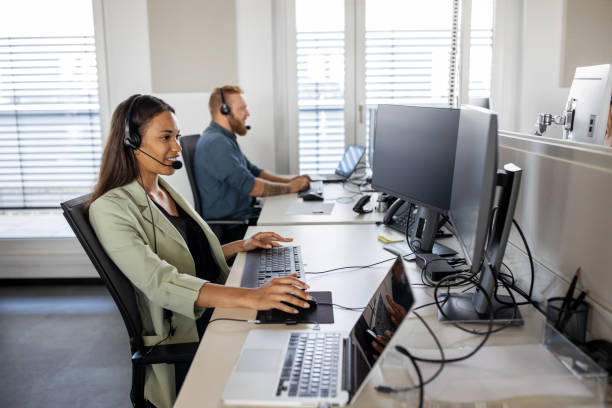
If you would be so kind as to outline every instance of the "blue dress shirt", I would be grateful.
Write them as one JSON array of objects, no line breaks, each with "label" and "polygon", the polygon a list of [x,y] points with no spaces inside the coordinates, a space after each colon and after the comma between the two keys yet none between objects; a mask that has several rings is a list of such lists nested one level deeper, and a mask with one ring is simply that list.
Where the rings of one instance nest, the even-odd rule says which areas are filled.
[{"label": "blue dress shirt", "polygon": [[196,184],[198,188],[202,205],[203,219],[241,219],[252,213],[252,208],[255,198],[248,195],[255,183],[255,178],[263,171],[250,162],[241,151],[234,134],[215,122],[211,122],[208,128],[206,128],[197,143],[194,156],[194,164]]}]

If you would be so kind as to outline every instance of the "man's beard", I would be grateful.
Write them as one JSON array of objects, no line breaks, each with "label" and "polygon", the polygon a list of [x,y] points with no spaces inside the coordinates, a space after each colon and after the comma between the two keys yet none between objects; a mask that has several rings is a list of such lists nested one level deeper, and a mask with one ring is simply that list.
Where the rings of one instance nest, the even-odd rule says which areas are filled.
[{"label": "man's beard", "polygon": [[233,133],[243,136],[246,135],[247,131],[245,124],[230,114],[228,118],[229,123]]}]

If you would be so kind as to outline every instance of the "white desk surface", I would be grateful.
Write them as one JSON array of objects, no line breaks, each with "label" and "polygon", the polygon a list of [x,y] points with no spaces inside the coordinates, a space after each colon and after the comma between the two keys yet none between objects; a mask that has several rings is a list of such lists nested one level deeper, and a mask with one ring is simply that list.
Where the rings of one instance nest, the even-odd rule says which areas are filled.
[{"label": "white desk surface", "polygon": [[[258,226],[281,225],[337,224],[372,224],[382,220],[384,214],[376,211],[366,214],[358,214],[352,211],[353,206],[362,194],[357,192],[358,187],[353,185],[340,183],[324,183],[324,203],[335,203],[331,214],[324,215],[318,214],[286,214],[288,208],[295,203],[301,203],[302,199],[295,194],[287,194],[265,198],[263,208],[259,217]],[[371,199],[365,208],[373,208],[376,203],[378,193],[362,193],[371,195]]]},{"label": "white desk surface", "polygon": [[[380,234],[395,239],[402,235],[381,225],[317,225],[262,227],[250,227],[247,236],[260,231],[273,230],[283,235],[293,237],[295,245],[301,245],[305,271],[312,272],[325,270],[343,266],[366,265],[392,257],[375,238]],[[207,329],[176,402],[175,407],[222,407],[221,396],[227,379],[238,358],[242,346],[250,329],[291,330],[312,329],[314,325],[285,326],[281,325],[258,325],[241,322],[216,321]],[[306,275],[306,281],[314,291],[331,290],[334,303],[351,307],[363,307],[372,294],[391,265],[391,261],[370,268],[337,271],[320,275]],[[351,405],[359,407],[383,406],[387,407],[416,406],[417,392],[390,395],[377,393],[372,387],[381,384],[404,386],[409,383],[406,374],[407,360],[397,354],[392,347],[388,347],[383,355],[385,370],[374,369],[364,383],[364,389]],[[541,338],[543,318],[533,307],[522,307],[526,323],[522,328],[508,328],[490,337],[486,346],[528,344],[537,344]],[[418,311],[432,327],[445,348],[472,347],[478,344],[482,338],[459,330],[453,326],[438,323],[435,307],[430,306]],[[435,344],[424,327],[411,313],[392,339],[391,345],[398,343],[415,348],[435,348]],[[331,325],[320,325],[321,330],[338,330],[347,334],[361,313],[334,308],[335,323]],[[244,319],[253,319],[257,312],[244,309],[216,309],[212,318],[229,317]],[[246,255],[238,254],[228,279],[227,286],[239,286]],[[414,285],[415,306],[432,302],[432,289]],[[410,280],[414,284],[420,282],[420,275],[413,263],[408,263]],[[529,398],[512,399],[510,406],[530,406],[534,401]],[[543,403],[541,399],[536,402],[542,406],[551,406]],[[471,326],[481,330],[486,326]]]}]

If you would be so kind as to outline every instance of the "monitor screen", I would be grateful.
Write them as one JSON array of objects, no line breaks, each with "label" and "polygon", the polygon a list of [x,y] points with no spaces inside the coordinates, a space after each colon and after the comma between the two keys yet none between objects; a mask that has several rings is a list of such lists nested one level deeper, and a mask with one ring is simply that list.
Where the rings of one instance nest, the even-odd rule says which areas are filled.
[{"label": "monitor screen", "polygon": [[497,115],[485,109],[463,107],[461,111],[459,125],[450,210],[449,215],[454,227],[456,234],[471,267],[471,271],[475,273],[479,270],[484,251],[495,191],[498,155],[497,148]]},{"label": "monitor screen", "polygon": [[347,149],[344,154],[342,159],[336,168],[335,173],[341,176],[348,178],[354,171],[365,152],[365,147],[357,145],[351,144]]},{"label": "monitor screen", "polygon": [[389,105],[378,105],[375,127],[372,186],[376,189],[413,203],[427,206],[445,213],[450,207],[452,185],[459,118],[459,110],[449,108]]}]

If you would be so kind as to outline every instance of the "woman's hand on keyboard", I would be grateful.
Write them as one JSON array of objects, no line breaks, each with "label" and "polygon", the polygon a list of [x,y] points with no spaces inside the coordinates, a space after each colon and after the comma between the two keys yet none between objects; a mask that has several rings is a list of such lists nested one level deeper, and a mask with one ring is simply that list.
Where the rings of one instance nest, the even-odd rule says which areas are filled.
[{"label": "woman's hand on keyboard", "polygon": [[292,305],[303,309],[309,307],[307,301],[312,298],[304,291],[310,287],[296,278],[296,273],[288,277],[272,279],[259,288],[250,290],[249,294],[250,308],[258,310],[268,310],[274,308],[281,310],[288,313],[297,314],[298,310],[290,306]]},{"label": "woman's hand on keyboard", "polygon": [[243,240],[242,249],[244,251],[250,251],[257,248],[261,248],[268,249],[274,247],[278,247],[282,245],[277,242],[290,242],[294,240],[291,238],[286,238],[276,233],[272,232],[260,232],[247,239]]}]

